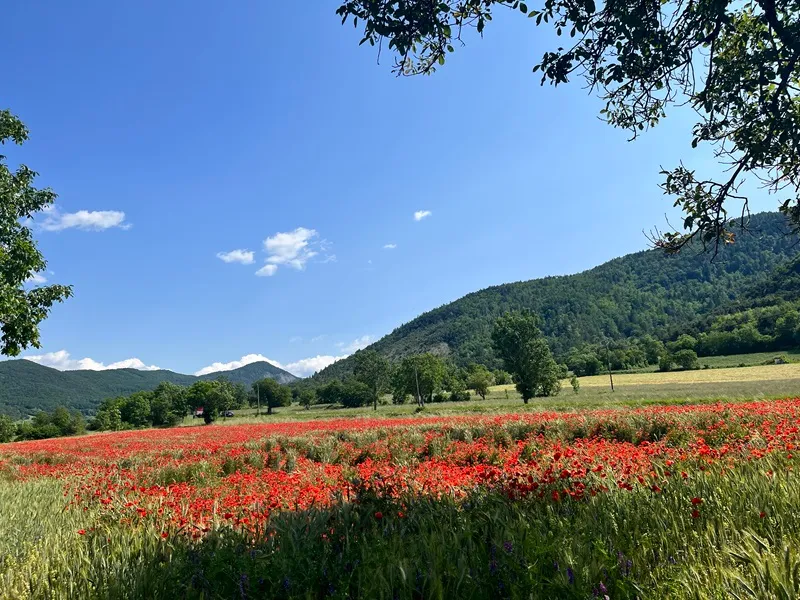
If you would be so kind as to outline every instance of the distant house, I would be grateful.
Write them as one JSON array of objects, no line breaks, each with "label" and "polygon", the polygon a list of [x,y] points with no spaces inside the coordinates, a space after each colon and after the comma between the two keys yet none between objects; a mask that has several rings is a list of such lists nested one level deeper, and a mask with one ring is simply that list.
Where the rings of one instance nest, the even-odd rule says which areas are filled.
[{"label": "distant house", "polygon": [[204,416],[204,409],[203,407],[200,407],[196,408],[193,414],[194,419],[195,418],[199,418]]}]

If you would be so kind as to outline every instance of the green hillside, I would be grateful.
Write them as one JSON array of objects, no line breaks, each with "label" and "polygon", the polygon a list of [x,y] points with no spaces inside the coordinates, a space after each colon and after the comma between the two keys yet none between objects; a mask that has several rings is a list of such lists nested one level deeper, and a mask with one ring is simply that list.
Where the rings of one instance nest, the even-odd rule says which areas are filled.
[{"label": "green hillside", "polygon": [[266,362],[253,363],[235,370],[209,374],[199,377],[177,373],[168,370],[146,371],[131,369],[118,369],[102,371],[79,370],[75,371],[60,371],[25,360],[0,361],[0,414],[7,414],[16,418],[34,413],[38,410],[50,410],[60,405],[86,412],[92,410],[105,398],[129,395],[138,391],[153,389],[164,380],[181,385],[189,385],[201,379],[214,379],[223,376],[234,382],[249,385],[260,378],[271,377],[282,383],[289,383],[296,380],[295,376]]},{"label": "green hillside", "polygon": [[[458,365],[473,362],[499,367],[491,345],[490,334],[495,318],[510,309],[531,309],[543,319],[543,328],[555,353],[560,356],[582,343],[650,334],[664,337],[677,328],[696,323],[699,316],[713,313],[737,300],[740,294],[770,280],[771,273],[797,254],[797,237],[789,234],[785,218],[777,213],[760,213],[751,217],[749,233],[739,235],[735,244],[723,248],[715,259],[698,248],[687,248],[678,256],[666,256],[662,251],[648,250],[624,256],[579,274],[545,278],[490,287],[430,311],[401,326],[374,344],[372,348],[391,358],[427,351],[449,355]],[[333,364],[314,377],[320,381],[343,376],[351,370],[351,358]]]}]

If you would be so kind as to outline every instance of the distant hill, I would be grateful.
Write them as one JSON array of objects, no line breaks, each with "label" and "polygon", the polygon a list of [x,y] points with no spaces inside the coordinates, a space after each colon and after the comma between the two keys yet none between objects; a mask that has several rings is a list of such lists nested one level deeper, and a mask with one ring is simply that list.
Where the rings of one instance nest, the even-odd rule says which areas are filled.
[{"label": "distant hill", "polygon": [[265,361],[260,361],[243,366],[234,370],[211,373],[197,378],[203,380],[212,380],[220,377],[224,377],[234,383],[240,383],[249,386],[256,381],[266,378],[272,378],[282,384],[288,384],[300,379],[286,371],[275,366]]},{"label": "distant hill", "polygon": [[34,413],[38,410],[50,410],[60,405],[86,412],[93,410],[105,398],[127,395],[138,391],[154,389],[160,382],[167,381],[181,385],[190,385],[199,380],[212,380],[222,376],[233,382],[248,385],[259,379],[270,377],[282,383],[291,383],[299,378],[266,362],[253,363],[235,370],[213,373],[198,377],[165,370],[145,371],[130,369],[61,371],[26,360],[0,361],[0,414],[7,414],[16,418]]},{"label": "distant hill", "polygon": [[[699,316],[712,313],[737,300],[740,294],[753,291],[760,284],[780,287],[782,276],[776,271],[797,254],[797,236],[790,234],[785,218],[777,213],[762,213],[751,216],[748,233],[739,235],[735,244],[723,248],[715,259],[698,248],[688,248],[676,256],[667,256],[660,250],[646,250],[615,259],[587,271],[573,275],[552,277],[495,286],[478,291],[423,314],[374,343],[371,348],[392,359],[427,351],[449,356],[458,364],[473,362],[499,367],[489,336],[496,318],[510,309],[530,309],[543,318],[543,329],[555,353],[560,356],[582,343],[650,334],[664,336],[682,326],[696,323]],[[314,376],[314,381],[324,381],[347,374],[353,369],[352,358],[339,361]]]}]

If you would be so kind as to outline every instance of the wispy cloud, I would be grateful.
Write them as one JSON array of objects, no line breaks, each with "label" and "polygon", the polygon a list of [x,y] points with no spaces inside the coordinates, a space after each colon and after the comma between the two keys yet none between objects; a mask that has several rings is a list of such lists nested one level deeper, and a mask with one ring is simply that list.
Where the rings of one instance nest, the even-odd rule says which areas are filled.
[{"label": "wispy cloud", "polygon": [[225,263],[254,264],[254,252],[246,249],[237,249],[227,252],[221,252],[217,253],[217,257]]},{"label": "wispy cloud", "polygon": [[432,212],[428,210],[419,210],[414,213],[414,219],[415,221],[419,221],[432,215]]},{"label": "wispy cloud", "polygon": [[147,365],[138,358],[129,358],[106,365],[91,358],[72,359],[69,352],[65,350],[60,351],[35,355],[23,356],[24,359],[46,366],[61,370],[93,370],[97,371],[128,368],[147,371],[158,370],[161,368],[154,365]]},{"label": "wispy cloud", "polygon": [[26,283],[32,285],[42,285],[48,282],[46,277],[38,273],[33,273],[27,280],[26,278]]},{"label": "wispy cloud", "polygon": [[336,344],[338,348],[349,355],[368,346],[374,341],[374,337],[371,335],[364,335],[348,343],[341,342]]},{"label": "wispy cloud", "polygon": [[278,268],[276,265],[272,264],[265,265],[257,271],[256,270],[256,275],[262,277],[266,277],[273,276],[277,272]]},{"label": "wispy cloud", "polygon": [[397,248],[397,245],[394,243],[388,243],[383,246],[383,249],[391,250]]},{"label": "wispy cloud", "polygon": [[43,231],[61,231],[72,228],[93,231],[100,231],[112,228],[129,229],[131,225],[125,222],[126,216],[123,211],[92,211],[82,210],[72,213],[61,213],[58,208],[52,207],[43,213],[45,218],[38,224]]}]

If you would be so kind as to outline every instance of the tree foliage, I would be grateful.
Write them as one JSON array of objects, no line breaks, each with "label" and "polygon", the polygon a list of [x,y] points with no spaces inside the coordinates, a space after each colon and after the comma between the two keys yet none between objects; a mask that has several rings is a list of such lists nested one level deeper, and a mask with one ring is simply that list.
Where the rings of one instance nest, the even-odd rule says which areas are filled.
[{"label": "tree foliage", "polygon": [[14,433],[17,440],[27,440],[78,435],[84,433],[86,426],[84,417],[80,412],[75,410],[71,411],[65,407],[59,406],[51,412],[39,411],[30,420],[19,423]]},{"label": "tree foliage", "polygon": [[[33,186],[37,173],[23,164],[13,172],[6,163],[6,156],[0,153],[0,333],[0,354],[15,356],[28,347],[40,347],[39,325],[47,316],[53,305],[66,299],[72,294],[71,287],[62,285],[36,286],[29,290],[38,273],[45,271],[47,263],[36,245],[30,223],[36,213],[53,205],[56,195],[51,189],[38,189]],[[0,146],[11,142],[21,146],[28,138],[28,130],[21,121],[7,110],[0,110]]]},{"label": "tree foliage", "polygon": [[367,386],[372,392],[372,399],[374,410],[377,410],[377,405],[380,394],[387,390],[391,376],[391,365],[387,359],[372,349],[367,349],[356,352],[354,359],[354,375],[355,379]]},{"label": "tree foliage", "polygon": [[292,397],[292,393],[289,387],[280,384],[272,378],[265,378],[253,383],[253,396],[258,395],[261,404],[267,406],[267,414],[272,414],[273,409],[276,408],[291,405]]},{"label": "tree foliage", "polygon": [[747,197],[738,193],[739,186],[748,174],[763,183],[770,191],[781,194],[781,209],[800,225],[800,8],[795,0],[696,0],[620,2],[597,3],[593,0],[544,0],[534,7],[518,0],[386,0],[345,0],[336,13],[362,27],[362,43],[384,45],[396,55],[395,71],[407,75],[432,72],[462,43],[471,28],[481,35],[496,9],[520,10],[538,25],[550,25],[558,36],[569,36],[568,43],[546,52],[532,70],[541,74],[541,82],[558,86],[578,77],[605,101],[600,115],[612,126],[628,130],[633,138],[664,120],[668,108],[688,101],[698,118],[691,132],[691,146],[708,145],[727,169],[724,176],[700,176],[682,164],[664,172],[663,189],[684,212],[683,230],[654,235],[655,244],[675,253],[696,238],[717,248],[733,239],[728,209],[732,200],[742,203],[741,214],[747,214]]},{"label": "tree foliage", "polygon": [[467,376],[466,387],[475,391],[484,401],[491,386],[495,384],[495,376],[485,366],[472,364],[467,369]]},{"label": "tree foliage", "polygon": [[419,404],[423,406],[427,402],[431,402],[435,394],[441,391],[447,372],[446,365],[439,356],[429,353],[404,357],[395,371],[392,387],[396,395],[409,395],[417,399]]},{"label": "tree foliage", "polygon": [[553,358],[550,349],[539,328],[539,319],[530,312],[510,312],[497,319],[492,335],[493,343],[506,368],[512,375],[518,391],[526,404],[532,397],[557,395],[560,390],[561,371]]},{"label": "tree foliage", "polygon": [[16,427],[12,419],[6,415],[0,414],[0,443],[4,443],[12,441],[15,435]]}]

